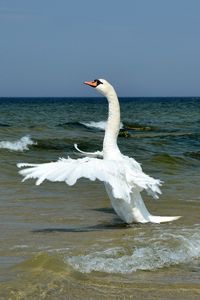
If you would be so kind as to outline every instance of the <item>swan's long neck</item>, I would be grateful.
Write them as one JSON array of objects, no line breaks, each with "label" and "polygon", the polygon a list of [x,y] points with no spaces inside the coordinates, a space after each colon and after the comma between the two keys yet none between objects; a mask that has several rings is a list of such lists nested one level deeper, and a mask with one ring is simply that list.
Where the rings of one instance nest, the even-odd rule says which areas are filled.
[{"label": "swan's long neck", "polygon": [[103,146],[104,158],[113,158],[120,153],[117,144],[117,139],[120,127],[120,108],[118,98],[114,88],[113,87],[106,96],[109,104],[109,109],[107,125],[104,138]]}]

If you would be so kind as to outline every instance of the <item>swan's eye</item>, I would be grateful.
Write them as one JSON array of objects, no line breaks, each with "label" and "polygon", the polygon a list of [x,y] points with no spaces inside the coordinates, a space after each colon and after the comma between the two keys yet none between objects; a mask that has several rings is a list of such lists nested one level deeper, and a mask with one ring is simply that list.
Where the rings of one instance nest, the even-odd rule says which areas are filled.
[{"label": "swan's eye", "polygon": [[99,79],[96,79],[93,81],[97,83],[96,87],[97,86],[100,84],[103,84]]}]

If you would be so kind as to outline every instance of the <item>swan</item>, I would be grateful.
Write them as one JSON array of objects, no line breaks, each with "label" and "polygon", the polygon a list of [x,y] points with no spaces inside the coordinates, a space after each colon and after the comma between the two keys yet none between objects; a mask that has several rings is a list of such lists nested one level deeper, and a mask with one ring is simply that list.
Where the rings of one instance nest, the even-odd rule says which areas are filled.
[{"label": "swan", "polygon": [[87,178],[93,181],[97,179],[104,182],[105,188],[110,199],[112,207],[118,216],[127,224],[136,223],[155,223],[168,222],[179,219],[181,216],[159,216],[151,215],[145,205],[141,196],[142,190],[145,190],[156,199],[161,192],[159,187],[162,183],[160,180],[152,178],[144,173],[139,163],[133,158],[123,155],[120,151],[117,144],[117,139],[120,127],[120,108],[118,98],[114,88],[109,82],[104,79],[94,79],[96,80],[83,82],[87,85],[94,88],[108,99],[109,113],[103,143],[103,150],[95,152],[85,152],[79,149],[76,143],[74,146],[84,157],[76,159],[69,158],[61,158],[54,162],[38,164],[22,163],[18,163],[17,166],[22,169],[18,172],[24,177],[22,181],[32,178],[37,180],[35,185],[39,185],[46,179],[53,182],[65,182],[69,185],[74,185],[78,179],[82,177]]}]

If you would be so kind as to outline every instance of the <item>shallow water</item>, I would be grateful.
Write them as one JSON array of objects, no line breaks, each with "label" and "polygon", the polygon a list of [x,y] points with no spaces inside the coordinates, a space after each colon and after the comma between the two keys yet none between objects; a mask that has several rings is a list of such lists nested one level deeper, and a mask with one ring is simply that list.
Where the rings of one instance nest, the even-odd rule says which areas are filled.
[{"label": "shallow water", "polygon": [[143,193],[146,204],[152,213],[164,215],[183,215],[181,219],[176,222],[158,225],[153,224],[125,226],[115,214],[111,207],[102,183],[80,180],[75,186],[69,187],[62,183],[54,183],[46,182],[37,188],[32,180],[22,184],[16,168],[16,162],[44,162],[51,161],[63,156],[77,157],[73,148],[75,142],[85,151],[101,150],[103,135],[102,127],[106,118],[107,110],[106,100],[96,99],[0,99],[0,162],[1,166],[0,179],[1,190],[0,205],[0,241],[0,299],[200,299],[200,293],[200,191],[199,182],[200,160],[200,103],[199,99],[121,99],[122,127],[118,145],[124,154],[135,157],[142,165],[145,172],[164,181],[160,200],[153,200]]}]

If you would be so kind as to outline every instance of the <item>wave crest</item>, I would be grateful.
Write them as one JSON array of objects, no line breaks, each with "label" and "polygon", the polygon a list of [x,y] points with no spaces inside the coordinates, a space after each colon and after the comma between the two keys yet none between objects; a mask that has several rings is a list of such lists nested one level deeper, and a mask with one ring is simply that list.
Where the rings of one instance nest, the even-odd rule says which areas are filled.
[{"label": "wave crest", "polygon": [[29,150],[28,146],[32,145],[36,145],[37,143],[32,140],[31,139],[29,136],[25,136],[20,139],[13,142],[7,141],[1,141],[0,144],[0,149],[8,149],[12,151],[20,151]]},{"label": "wave crest", "polygon": [[145,238],[143,241],[141,236],[141,246],[137,245],[137,249],[131,250],[131,255],[124,247],[117,247],[91,253],[87,255],[77,256],[73,256],[67,259],[67,262],[76,270],[83,273],[88,273],[95,271],[109,273],[116,273],[127,274],[141,270],[147,270],[152,271],[166,267],[183,263],[187,263],[200,256],[200,236],[199,232],[194,232],[190,230],[184,230],[176,233],[168,232],[158,234],[152,238]]},{"label": "wave crest", "polygon": [[[102,130],[105,130],[107,125],[107,121],[100,121],[98,122],[92,121],[88,122],[81,122],[79,123],[89,128],[94,128]],[[120,129],[124,128],[123,127],[122,121],[120,124]]]}]

